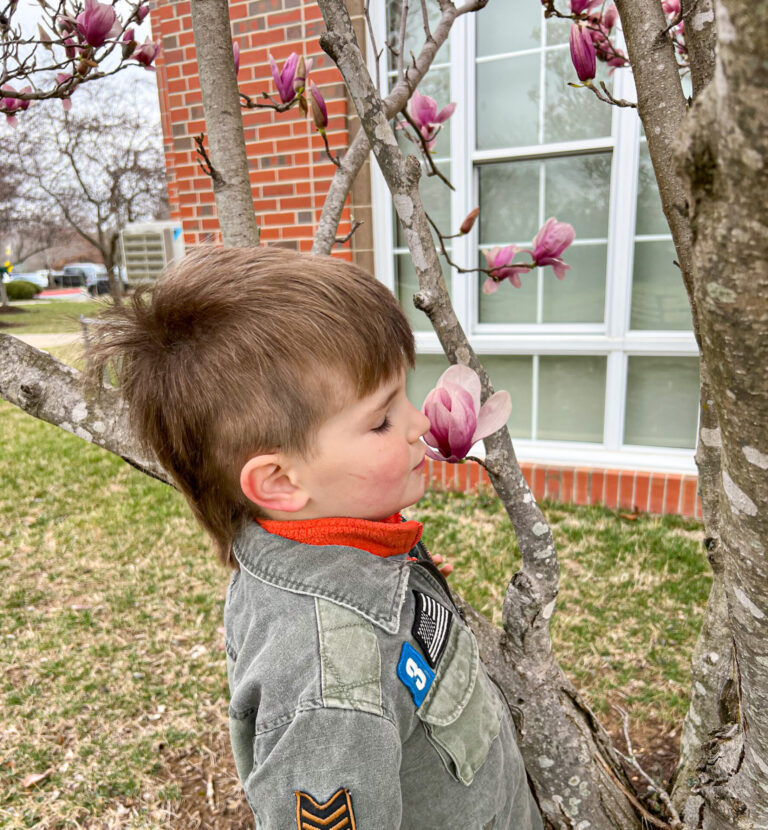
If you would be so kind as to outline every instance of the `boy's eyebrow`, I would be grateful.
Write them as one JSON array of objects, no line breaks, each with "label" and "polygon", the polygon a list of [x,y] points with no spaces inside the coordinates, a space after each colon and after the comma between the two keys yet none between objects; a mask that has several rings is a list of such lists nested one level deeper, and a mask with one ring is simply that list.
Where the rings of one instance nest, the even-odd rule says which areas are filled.
[{"label": "boy's eyebrow", "polygon": [[376,403],[372,411],[378,411],[387,407],[397,395],[399,391],[399,385],[392,388],[388,395],[383,399]]}]

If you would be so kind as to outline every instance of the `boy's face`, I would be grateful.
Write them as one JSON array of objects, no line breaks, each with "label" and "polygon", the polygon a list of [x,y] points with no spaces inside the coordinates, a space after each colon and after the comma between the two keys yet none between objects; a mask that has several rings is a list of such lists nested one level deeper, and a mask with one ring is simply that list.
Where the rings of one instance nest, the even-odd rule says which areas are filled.
[{"label": "boy's face", "polygon": [[306,460],[293,460],[292,467],[297,483],[310,496],[305,508],[290,518],[348,517],[375,520],[382,519],[420,500],[425,488],[423,472],[426,446],[420,440],[429,428],[429,420],[407,400],[405,389],[405,371],[386,382],[370,395],[350,403],[324,423],[319,430],[313,454]]}]

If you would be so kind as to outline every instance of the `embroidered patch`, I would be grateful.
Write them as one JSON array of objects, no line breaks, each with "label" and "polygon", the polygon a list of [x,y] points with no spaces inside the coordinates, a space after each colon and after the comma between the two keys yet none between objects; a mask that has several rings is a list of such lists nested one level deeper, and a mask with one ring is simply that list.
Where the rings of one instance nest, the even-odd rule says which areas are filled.
[{"label": "embroidered patch", "polygon": [[422,648],[431,667],[435,669],[443,652],[448,639],[452,622],[452,615],[448,609],[428,595],[414,590],[416,601],[416,611],[411,633]]},{"label": "embroidered patch", "polygon": [[318,803],[313,797],[303,791],[296,791],[296,818],[298,830],[355,830],[356,826],[352,805],[351,795],[348,789],[340,788],[323,804]]},{"label": "embroidered patch", "polygon": [[423,701],[435,677],[434,673],[425,660],[409,643],[403,642],[400,659],[397,668],[397,675],[409,690],[416,706],[419,707]]}]

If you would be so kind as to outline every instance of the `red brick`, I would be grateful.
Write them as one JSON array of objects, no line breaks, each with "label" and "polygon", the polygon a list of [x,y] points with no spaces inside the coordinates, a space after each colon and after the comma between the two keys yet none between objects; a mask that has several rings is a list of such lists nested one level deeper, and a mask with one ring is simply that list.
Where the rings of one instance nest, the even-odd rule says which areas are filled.
[{"label": "red brick", "polygon": [[561,487],[560,498],[563,503],[570,503],[573,501],[574,485],[575,472],[571,469],[563,469],[561,475]]},{"label": "red brick", "polygon": [[533,470],[533,465],[529,463],[524,463],[520,465],[522,474],[529,486],[532,480]]},{"label": "red brick", "polygon": [[648,512],[656,514],[661,514],[664,510],[664,494],[666,482],[666,475],[657,473],[651,475]]},{"label": "red brick", "polygon": [[292,10],[276,14],[269,15],[267,19],[267,24],[270,29],[287,24],[301,21],[301,10]]},{"label": "red brick", "polygon": [[618,506],[623,509],[632,510],[634,507],[633,493],[634,489],[634,471],[620,471],[618,498]]},{"label": "red brick", "polygon": [[187,84],[186,79],[181,79],[175,80],[169,80],[168,85],[168,89],[169,93],[176,93],[185,92],[187,88]]},{"label": "red brick", "polygon": [[547,468],[545,475],[545,498],[555,501],[561,501],[561,471],[556,468]]},{"label": "red brick", "polygon": [[682,484],[681,515],[688,517],[695,516],[697,503],[697,479],[689,476],[685,476]]},{"label": "red brick", "polygon": [[480,466],[475,462],[468,462],[468,490],[472,491],[476,491],[480,476]]},{"label": "red brick", "polygon": [[679,514],[680,507],[681,487],[681,476],[676,474],[668,474],[667,481],[666,492],[664,502],[664,512],[671,514]]},{"label": "red brick", "polygon": [[648,512],[648,506],[650,486],[650,474],[646,472],[637,472],[635,475],[635,487],[634,508],[639,511],[644,512]]},{"label": "red brick", "polygon": [[603,499],[605,480],[605,475],[604,471],[593,471],[590,476],[589,493],[589,499],[588,503],[591,505],[599,504],[603,504]]},{"label": "red brick", "polygon": [[607,470],[605,473],[605,483],[603,504],[608,507],[615,508],[618,506],[618,497],[619,475],[618,471],[614,470]]},{"label": "red brick", "polygon": [[580,469],[576,471],[575,480],[575,490],[573,500],[576,504],[585,505],[589,503],[589,471]]},{"label": "red brick", "polygon": [[538,502],[545,498],[546,484],[546,469],[540,466],[534,465],[533,470],[531,487],[534,497]]}]

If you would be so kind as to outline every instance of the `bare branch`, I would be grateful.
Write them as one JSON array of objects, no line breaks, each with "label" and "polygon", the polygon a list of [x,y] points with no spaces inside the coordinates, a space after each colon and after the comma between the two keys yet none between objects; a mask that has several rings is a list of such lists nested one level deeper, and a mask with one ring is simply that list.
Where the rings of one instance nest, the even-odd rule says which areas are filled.
[{"label": "bare branch", "polygon": [[358,228],[363,224],[363,220],[356,220],[353,216],[352,221],[352,226],[349,232],[343,237],[337,237],[335,241],[336,244],[344,244],[349,241]]}]

